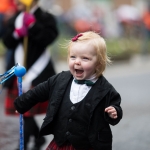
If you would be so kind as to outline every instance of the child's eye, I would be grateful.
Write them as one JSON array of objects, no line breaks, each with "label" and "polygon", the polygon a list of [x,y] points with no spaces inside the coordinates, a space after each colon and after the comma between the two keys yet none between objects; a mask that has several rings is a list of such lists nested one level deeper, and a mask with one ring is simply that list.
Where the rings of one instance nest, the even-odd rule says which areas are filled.
[{"label": "child's eye", "polygon": [[70,56],[70,58],[75,58],[75,56]]},{"label": "child's eye", "polygon": [[83,57],[84,60],[89,60],[89,58],[87,57]]}]

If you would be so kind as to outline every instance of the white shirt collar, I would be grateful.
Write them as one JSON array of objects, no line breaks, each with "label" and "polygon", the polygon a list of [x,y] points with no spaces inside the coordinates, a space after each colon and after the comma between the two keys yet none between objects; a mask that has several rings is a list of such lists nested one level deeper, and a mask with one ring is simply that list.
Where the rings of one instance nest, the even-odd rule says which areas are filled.
[{"label": "white shirt collar", "polygon": [[[96,76],[96,74],[94,74],[89,78],[84,80],[89,80],[93,82],[94,84],[98,79]],[[74,78],[75,80],[75,77]]]},{"label": "white shirt collar", "polygon": [[[83,100],[84,98],[90,90],[92,87],[93,86],[88,86],[85,84],[81,84],[83,85],[75,83],[74,80],[76,78],[74,78],[72,83],[71,86],[70,95],[70,99],[73,104],[77,103]],[[98,79],[96,76],[96,74],[94,74],[89,78],[85,80],[89,80],[95,83]]]}]

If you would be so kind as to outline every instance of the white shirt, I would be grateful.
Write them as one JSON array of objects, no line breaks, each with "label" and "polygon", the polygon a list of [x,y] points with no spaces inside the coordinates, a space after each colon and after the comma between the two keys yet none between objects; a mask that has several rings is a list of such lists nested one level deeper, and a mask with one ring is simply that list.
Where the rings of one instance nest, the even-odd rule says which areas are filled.
[{"label": "white shirt", "polygon": [[[74,78],[71,85],[70,95],[70,99],[73,104],[77,103],[83,100],[84,98],[92,87],[93,86],[88,86],[85,84],[78,84],[74,82],[74,79],[76,78]],[[96,77],[95,73],[94,75],[91,76],[91,78],[85,80],[89,80],[93,82],[94,84],[98,79]]]}]

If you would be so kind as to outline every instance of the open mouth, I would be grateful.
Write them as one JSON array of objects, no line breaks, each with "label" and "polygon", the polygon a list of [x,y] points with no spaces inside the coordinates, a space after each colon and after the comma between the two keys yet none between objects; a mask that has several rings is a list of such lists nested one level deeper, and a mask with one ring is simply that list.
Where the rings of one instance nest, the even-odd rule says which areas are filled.
[{"label": "open mouth", "polygon": [[76,73],[76,75],[82,75],[82,74],[84,71],[83,70],[75,69]]}]

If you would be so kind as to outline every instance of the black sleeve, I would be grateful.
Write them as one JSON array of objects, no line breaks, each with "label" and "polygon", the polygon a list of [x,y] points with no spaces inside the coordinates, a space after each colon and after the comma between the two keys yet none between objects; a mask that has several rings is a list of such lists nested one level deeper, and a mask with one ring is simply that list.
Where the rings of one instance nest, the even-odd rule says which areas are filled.
[{"label": "black sleeve", "polygon": [[36,44],[38,44],[38,46],[44,48],[42,47],[46,47],[50,44],[57,38],[58,34],[58,30],[57,23],[53,15],[50,14],[45,12],[41,11],[41,13],[36,12],[38,13],[36,14],[35,12],[36,21],[34,25],[29,30],[29,35],[28,35],[30,39],[34,46],[34,42]]},{"label": "black sleeve", "polygon": [[110,118],[108,114],[108,113],[105,112],[105,118],[109,124],[114,125],[115,125],[122,119],[123,113],[121,106],[120,107],[121,101],[121,97],[119,93],[114,90],[116,89],[114,89],[107,95],[107,99],[109,100],[107,100],[105,108],[111,106],[112,106],[116,109],[117,113],[117,116],[119,116],[115,119]]},{"label": "black sleeve", "polygon": [[22,114],[28,111],[29,110],[38,103],[48,101],[46,100],[50,99],[51,95],[53,92],[53,91],[57,78],[58,75],[54,75],[56,76],[53,76],[46,81],[42,83],[41,83],[32,89],[25,93],[15,99],[14,104],[15,107],[18,112]]}]

